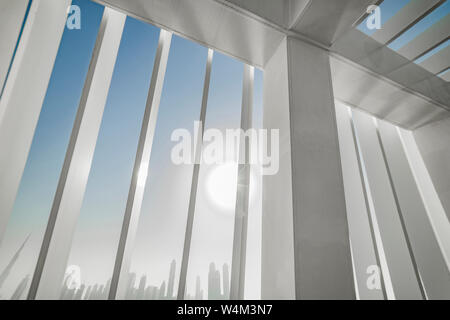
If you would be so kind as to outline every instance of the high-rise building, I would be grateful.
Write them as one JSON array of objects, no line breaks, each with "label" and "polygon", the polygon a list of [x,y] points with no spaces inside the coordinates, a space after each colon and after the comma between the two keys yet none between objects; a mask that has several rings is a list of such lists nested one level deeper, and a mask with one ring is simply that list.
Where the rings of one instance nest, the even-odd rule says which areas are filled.
[{"label": "high-rise building", "polygon": [[208,299],[211,300],[217,300],[221,299],[221,290],[220,277],[220,273],[216,268],[214,262],[210,263],[208,278]]},{"label": "high-rise building", "polygon": [[163,300],[165,296],[166,287],[166,283],[167,282],[163,281],[160,287],[159,292],[159,297],[158,295],[159,300]]},{"label": "high-rise building", "polygon": [[128,281],[126,293],[126,299],[130,300],[134,299],[135,284],[136,278],[136,274],[134,273],[129,273],[128,276]]},{"label": "high-rise building", "polygon": [[229,267],[227,263],[226,262],[223,266],[223,299],[229,299],[230,295],[230,280],[229,271]]},{"label": "high-rise building", "polygon": [[202,300],[203,298],[203,290],[201,289],[201,285],[200,276],[197,276],[196,279],[196,284],[195,295],[194,299],[197,300]]},{"label": "high-rise building", "polygon": [[146,284],[146,277],[147,276],[143,275],[142,276],[140,279],[139,284],[136,295],[136,300],[142,300],[144,299]]},{"label": "high-rise building", "polygon": [[174,286],[174,282],[176,267],[176,261],[174,260],[172,260],[170,267],[169,277],[168,282],[167,293],[167,297],[168,299],[172,299],[173,297]]},{"label": "high-rise building", "polygon": [[30,233],[23,242],[22,244],[13,256],[10,261],[0,275],[0,288],[1,288],[11,271],[11,270],[19,257],[22,250],[29,239],[31,235]]}]

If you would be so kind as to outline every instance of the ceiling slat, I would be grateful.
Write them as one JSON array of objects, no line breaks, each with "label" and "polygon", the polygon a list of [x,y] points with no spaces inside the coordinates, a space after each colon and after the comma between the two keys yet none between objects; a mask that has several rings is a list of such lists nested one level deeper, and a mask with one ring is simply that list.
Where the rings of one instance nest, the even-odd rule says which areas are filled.
[{"label": "ceiling slat", "polygon": [[407,44],[398,50],[398,53],[411,60],[414,60],[421,56],[425,54],[440,44],[446,41],[450,36],[450,13],[448,15],[429,28]]},{"label": "ceiling slat", "polygon": [[430,0],[426,1],[420,0],[412,0],[399,12],[385,23],[382,28],[376,31],[372,36],[377,41],[384,44],[388,44],[393,41],[403,33],[444,2],[446,0]]},{"label": "ceiling slat", "polygon": [[447,47],[441,50],[419,64],[421,66],[429,71],[434,74],[438,74],[450,66],[450,46],[447,46]]}]

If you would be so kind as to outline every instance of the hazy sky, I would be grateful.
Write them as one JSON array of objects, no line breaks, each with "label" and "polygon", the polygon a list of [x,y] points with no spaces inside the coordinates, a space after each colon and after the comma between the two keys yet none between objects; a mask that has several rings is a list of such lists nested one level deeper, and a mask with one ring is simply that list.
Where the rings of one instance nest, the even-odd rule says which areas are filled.
[{"label": "hazy sky", "polygon": [[[68,263],[80,266],[82,279],[86,284],[104,283],[111,277],[132,171],[159,34],[158,28],[128,17],[125,26],[102,122],[84,200],[76,230]],[[82,22],[81,30],[65,29],[12,216],[0,252],[0,271],[28,233],[33,235],[0,293],[5,298],[9,297],[23,277],[33,272],[62,165],[104,7],[87,0],[74,0],[73,4],[81,6]],[[167,279],[171,260],[177,260],[176,287],[178,281],[193,166],[186,165],[174,166],[170,160],[170,150],[175,143],[169,140],[173,129],[184,128],[192,131],[195,120],[199,118],[207,53],[207,49],[193,42],[173,36],[151,158],[149,172],[133,258],[132,271],[147,275],[149,284],[159,285]],[[189,277],[201,276],[206,295],[207,273],[209,262],[215,262],[219,269],[225,262],[231,265],[231,253],[234,217],[233,210],[221,210],[208,198],[205,180],[211,169],[204,166],[201,170]],[[243,63],[215,51],[213,63],[206,127],[239,128],[242,89]],[[255,70],[255,122],[261,127],[262,111],[262,71]],[[254,259],[248,263],[256,269],[259,265],[253,261],[259,257],[259,232],[252,227],[250,242],[255,249],[248,254]],[[251,208],[256,213],[262,211],[256,199]],[[259,221],[256,217],[253,226],[258,226]],[[258,283],[258,277],[248,277]],[[258,291],[258,284],[253,287]]]}]

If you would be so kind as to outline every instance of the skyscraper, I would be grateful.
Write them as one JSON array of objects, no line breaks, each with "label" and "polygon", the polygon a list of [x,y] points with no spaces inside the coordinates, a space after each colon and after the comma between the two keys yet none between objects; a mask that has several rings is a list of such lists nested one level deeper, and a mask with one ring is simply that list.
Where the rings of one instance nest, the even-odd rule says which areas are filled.
[{"label": "skyscraper", "polygon": [[169,277],[168,282],[167,293],[167,297],[168,299],[172,299],[173,298],[174,282],[176,266],[176,264],[175,260],[172,260],[170,267]]},{"label": "skyscraper", "polygon": [[136,300],[142,300],[144,299],[146,283],[146,277],[147,276],[143,275],[140,280],[136,296]]},{"label": "skyscraper", "polygon": [[163,300],[165,296],[166,287],[166,283],[164,280],[160,287],[159,292],[159,297],[157,297],[161,300]]},{"label": "skyscraper", "polygon": [[223,299],[229,299],[230,295],[230,281],[229,272],[229,268],[228,264],[225,263],[223,266]]},{"label": "skyscraper", "polygon": [[126,299],[132,300],[133,298],[134,300],[134,287],[136,279],[136,274],[134,273],[129,273],[128,276],[128,281],[126,295]]},{"label": "skyscraper", "polygon": [[200,278],[198,275],[196,278],[196,285],[195,296],[195,300],[202,300],[203,298],[203,290],[201,289],[201,285]]},{"label": "skyscraper", "polygon": [[0,289],[6,280],[10,272],[17,260],[26,243],[29,239],[31,234],[29,234],[26,238],[22,244],[11,259],[10,261],[3,271],[0,275]]},{"label": "skyscraper", "polygon": [[211,300],[217,300],[221,299],[221,293],[220,276],[220,272],[215,268],[215,264],[212,262],[209,267],[208,282],[208,299]]}]

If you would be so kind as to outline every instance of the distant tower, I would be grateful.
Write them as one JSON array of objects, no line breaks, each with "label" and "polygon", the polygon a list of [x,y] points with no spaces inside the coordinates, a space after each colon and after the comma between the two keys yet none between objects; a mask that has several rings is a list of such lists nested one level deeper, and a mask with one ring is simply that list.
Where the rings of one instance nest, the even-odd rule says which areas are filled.
[{"label": "distant tower", "polygon": [[29,239],[31,234],[29,234],[24,241],[12,258],[8,264],[0,275],[0,289],[7,278],[10,272],[17,260],[20,254],[26,243]]},{"label": "distant tower", "polygon": [[160,287],[159,291],[159,295],[158,299],[161,300],[163,300],[165,296],[166,286],[166,284],[164,280]]},{"label": "distant tower", "polygon": [[130,300],[134,299],[134,295],[135,287],[134,289],[136,278],[136,274],[134,273],[129,273],[128,276],[128,281],[126,295],[126,299]]},{"label": "distant tower", "polygon": [[20,300],[20,299],[24,292],[27,286],[29,279],[30,276],[28,274],[19,284],[18,286],[11,297],[11,300]]},{"label": "distant tower", "polygon": [[173,298],[174,284],[175,272],[176,268],[176,264],[175,260],[172,260],[170,267],[169,277],[167,291],[167,297],[168,299],[172,299]]},{"label": "distant tower", "polygon": [[211,300],[219,300],[221,297],[220,275],[220,272],[215,268],[215,264],[212,262],[209,267],[208,282],[208,299]]},{"label": "distant tower", "polygon": [[229,268],[228,264],[225,263],[223,266],[223,299],[229,299],[230,295],[230,281],[229,272]]},{"label": "distant tower", "polygon": [[146,283],[146,277],[147,276],[143,275],[140,280],[138,289],[137,291],[136,300],[142,300],[144,299]]},{"label": "distant tower", "polygon": [[193,299],[198,300],[202,300],[203,298],[203,291],[201,289],[201,285],[200,278],[198,275],[196,278],[196,283],[195,298]]}]

